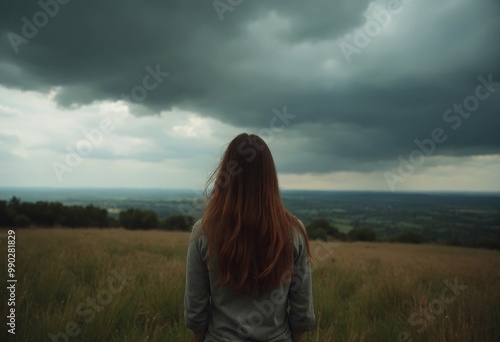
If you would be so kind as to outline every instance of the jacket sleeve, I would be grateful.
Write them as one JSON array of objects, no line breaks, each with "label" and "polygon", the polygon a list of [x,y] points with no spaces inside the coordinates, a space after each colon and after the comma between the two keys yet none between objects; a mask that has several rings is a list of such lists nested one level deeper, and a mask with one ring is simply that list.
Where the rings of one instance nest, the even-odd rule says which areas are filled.
[{"label": "jacket sleeve", "polygon": [[194,240],[200,228],[198,221],[193,227],[188,248],[186,264],[186,280],[184,298],[184,317],[186,327],[194,331],[206,331],[208,326],[210,307],[210,285],[207,264],[202,252],[203,243],[200,235]]},{"label": "jacket sleeve", "polygon": [[313,304],[312,285],[311,264],[308,258],[304,239],[301,234],[297,231],[298,240],[297,249],[294,261],[293,274],[291,280],[288,296],[289,312],[289,324],[291,332],[303,332],[312,330],[314,328],[315,318]]}]

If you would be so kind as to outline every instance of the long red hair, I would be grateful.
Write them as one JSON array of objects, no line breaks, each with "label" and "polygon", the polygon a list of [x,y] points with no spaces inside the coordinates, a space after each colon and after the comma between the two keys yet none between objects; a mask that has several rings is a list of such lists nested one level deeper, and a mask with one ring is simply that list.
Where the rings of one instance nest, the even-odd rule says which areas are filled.
[{"label": "long red hair", "polygon": [[217,284],[227,286],[238,292],[251,295],[260,295],[287,281],[292,273],[295,227],[303,235],[306,242],[308,256],[310,257],[310,250],[306,233],[298,219],[285,209],[280,196],[275,164],[271,152],[266,144],[260,137],[244,133],[235,137],[229,144],[218,167],[209,179],[207,189],[212,185],[203,217],[201,230],[206,236],[209,248],[209,263],[214,255],[217,259]]}]

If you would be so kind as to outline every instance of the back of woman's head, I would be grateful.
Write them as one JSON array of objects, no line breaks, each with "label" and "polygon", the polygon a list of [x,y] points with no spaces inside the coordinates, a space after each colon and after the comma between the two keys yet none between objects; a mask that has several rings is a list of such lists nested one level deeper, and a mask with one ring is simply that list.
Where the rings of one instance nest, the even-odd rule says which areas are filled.
[{"label": "back of woman's head", "polygon": [[202,221],[202,229],[208,240],[210,260],[217,259],[217,284],[227,286],[238,292],[255,295],[264,293],[286,281],[292,269],[295,227],[301,232],[307,243],[307,236],[297,219],[284,208],[281,200],[275,166],[272,155],[267,145],[260,137],[243,133],[234,138],[229,144],[218,167],[209,180],[207,187],[212,186]]}]

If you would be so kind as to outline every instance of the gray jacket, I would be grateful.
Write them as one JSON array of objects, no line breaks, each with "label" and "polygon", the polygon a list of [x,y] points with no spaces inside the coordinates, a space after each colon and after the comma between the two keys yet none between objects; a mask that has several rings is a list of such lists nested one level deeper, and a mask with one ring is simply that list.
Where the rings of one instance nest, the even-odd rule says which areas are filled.
[{"label": "gray jacket", "polygon": [[216,286],[214,272],[209,272],[207,267],[208,247],[206,238],[204,234],[193,240],[201,226],[201,221],[197,221],[193,227],[188,248],[186,270],[186,284],[184,298],[184,315],[186,327],[194,331],[206,331],[206,336],[204,342],[239,342],[243,341],[262,342],[291,342],[291,332],[303,332],[312,330],[315,320],[313,305],[311,277],[311,266],[307,258],[306,246],[302,235],[296,230],[295,246],[293,256],[294,274],[288,282],[259,297],[254,297],[236,293],[224,286]]}]

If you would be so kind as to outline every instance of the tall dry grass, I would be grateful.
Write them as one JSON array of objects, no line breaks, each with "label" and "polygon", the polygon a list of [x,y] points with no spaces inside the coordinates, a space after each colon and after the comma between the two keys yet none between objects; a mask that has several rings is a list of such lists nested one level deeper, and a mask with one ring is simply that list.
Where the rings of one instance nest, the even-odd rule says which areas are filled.
[{"label": "tall dry grass", "polygon": [[[191,333],[183,325],[183,300],[185,259],[189,234],[172,232],[83,229],[31,229],[16,231],[17,320],[15,337],[6,334],[7,292],[2,293],[2,341],[50,341],[52,335],[54,341],[192,341]],[[375,243],[357,243],[325,244],[312,242],[315,259],[313,266],[313,290],[317,322],[315,330],[307,334],[304,341],[440,341],[481,341],[499,341],[500,334],[500,252],[494,251],[427,245],[410,245]],[[1,239],[0,266],[6,275],[6,239]],[[454,291],[444,289],[457,282],[461,288]]]}]

